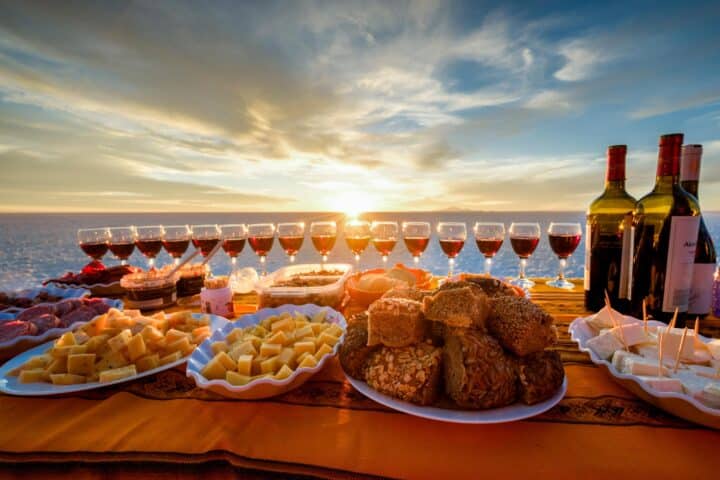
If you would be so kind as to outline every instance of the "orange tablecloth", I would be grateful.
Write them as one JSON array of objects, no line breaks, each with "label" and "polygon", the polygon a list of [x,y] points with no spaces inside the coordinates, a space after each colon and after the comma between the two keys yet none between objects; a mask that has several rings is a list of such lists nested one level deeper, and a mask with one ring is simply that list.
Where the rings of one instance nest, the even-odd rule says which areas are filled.
[{"label": "orange tablecloth", "polygon": [[[89,475],[99,472],[162,478],[163,472],[208,478],[220,473],[235,473],[224,461],[255,476],[258,470],[326,477],[374,475],[419,478],[526,478],[532,474],[552,478],[576,478],[584,474],[638,478],[705,477],[720,470],[720,432],[693,425],[655,409],[617,386],[568,342],[566,325],[581,312],[581,292],[551,292],[540,289],[533,297],[554,313],[562,335],[559,347],[565,361],[569,384],[567,395],[560,404],[545,414],[526,421],[496,425],[460,425],[430,421],[392,411],[369,400],[351,388],[335,360],[302,388],[283,396],[261,401],[231,401],[196,388],[181,368],[119,386],[66,396],[39,398],[0,396],[0,458],[6,468],[17,462],[36,462],[30,467],[33,474],[66,473]],[[183,465],[203,463],[203,468]],[[51,466],[60,461],[64,467]]]}]

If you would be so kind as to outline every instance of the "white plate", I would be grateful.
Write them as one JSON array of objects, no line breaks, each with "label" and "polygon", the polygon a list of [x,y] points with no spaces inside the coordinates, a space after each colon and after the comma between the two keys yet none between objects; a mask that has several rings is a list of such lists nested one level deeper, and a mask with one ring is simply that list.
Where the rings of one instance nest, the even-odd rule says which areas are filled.
[{"label": "white plate", "polygon": [[[592,362],[606,370],[613,380],[644,400],[672,414],[690,421],[714,428],[720,429],[720,409],[715,409],[701,403],[690,395],[671,392],[660,392],[652,388],[636,376],[619,372],[610,362],[597,356],[587,345],[587,341],[594,337],[595,333],[586,322],[589,317],[575,318],[568,328],[572,340],[578,344],[578,349],[588,354]],[[648,320],[648,326],[666,326],[666,324],[658,321]],[[699,338],[704,341],[709,341],[707,337],[700,335]]]},{"label": "white plate", "polygon": [[[193,378],[199,388],[206,389],[230,398],[243,399],[255,399],[266,398],[279,395],[298,387],[307,381],[312,375],[321,370],[328,360],[336,354],[345,337],[346,323],[344,316],[332,308],[319,306],[312,304],[303,305],[284,305],[280,307],[260,309],[257,313],[244,315],[237,321],[229,323],[203,342],[190,356],[187,367],[187,376]],[[292,375],[282,380],[272,379],[259,379],[242,386],[235,386],[224,380],[208,380],[200,373],[206,364],[214,357],[211,346],[213,342],[224,340],[232,330],[258,324],[265,318],[286,312],[293,313],[298,311],[309,317],[313,316],[321,310],[327,310],[326,320],[331,323],[336,323],[342,327],[343,333],[331,352],[323,356],[316,366],[312,368],[304,367],[295,369]]]},{"label": "white plate", "polygon": [[[159,372],[173,368],[182,364],[188,360],[187,356],[179,360],[148,371],[143,372],[131,377],[104,383],[97,382],[72,385],[55,385],[48,383],[19,383],[18,377],[9,375],[11,371],[25,364],[31,357],[45,353],[55,343],[51,341],[20,354],[0,367],[0,392],[13,395],[32,396],[45,396],[84,391],[113,385],[152,375]],[[210,317],[210,326],[212,333],[229,323],[227,319],[215,315],[203,314],[192,314],[193,318],[200,318],[206,315]]]},{"label": "white plate", "polygon": [[459,410],[417,405],[388,396],[375,390],[363,382],[346,375],[348,380],[354,388],[369,398],[389,408],[415,416],[432,420],[454,423],[471,424],[490,424],[511,422],[535,416],[545,412],[560,402],[567,390],[567,375],[563,380],[562,385],[552,397],[542,402],[532,405],[517,403],[505,407],[483,410]]},{"label": "white plate", "polygon": [[[48,286],[36,287],[15,291],[7,292],[10,296],[32,298],[43,292],[53,296],[60,297],[60,299],[79,298],[89,296],[91,292],[87,289],[83,288],[61,288],[54,285],[46,285]],[[30,307],[18,308],[20,307],[9,307],[0,311],[3,313],[11,313],[16,315],[29,308],[42,305],[52,305],[61,300],[56,301],[39,303]]]}]

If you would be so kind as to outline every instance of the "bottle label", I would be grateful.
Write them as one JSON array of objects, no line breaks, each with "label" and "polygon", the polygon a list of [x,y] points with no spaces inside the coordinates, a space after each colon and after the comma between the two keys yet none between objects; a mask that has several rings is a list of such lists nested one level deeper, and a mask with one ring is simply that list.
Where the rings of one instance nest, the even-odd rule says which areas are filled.
[{"label": "bottle label", "polygon": [[704,315],[710,312],[712,304],[712,291],[715,265],[711,263],[695,263],[693,267],[692,283],[689,297],[688,310],[688,314],[700,315]]},{"label": "bottle label", "polygon": [[592,234],[592,228],[591,223],[589,220],[586,222],[585,243],[585,257],[584,280],[584,290],[589,292],[590,288],[590,280],[591,258],[591,252],[593,239]]},{"label": "bottle label", "polygon": [[700,220],[700,216],[673,216],[671,220],[670,233],[667,255],[662,311],[672,313],[677,307],[681,313],[687,311],[693,274],[693,270]]}]

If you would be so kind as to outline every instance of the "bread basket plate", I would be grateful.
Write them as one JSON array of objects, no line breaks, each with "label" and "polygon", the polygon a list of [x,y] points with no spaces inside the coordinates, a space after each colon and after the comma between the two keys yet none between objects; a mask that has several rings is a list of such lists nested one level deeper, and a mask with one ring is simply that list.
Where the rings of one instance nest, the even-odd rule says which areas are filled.
[{"label": "bread basket plate", "polygon": [[[66,332],[73,330],[88,322],[76,322],[64,328],[54,328],[47,330],[39,335],[22,335],[4,342],[0,342],[0,360],[4,360],[15,356],[22,352],[51,340],[59,337]],[[123,309],[123,301],[104,298],[101,300],[112,308]],[[13,313],[2,313],[0,316],[0,323],[7,321],[12,321],[18,315]],[[58,302],[53,302],[45,305],[54,305],[65,301],[72,300],[72,297]]]},{"label": "bread basket plate", "polygon": [[[56,385],[49,383],[20,383],[17,377],[9,374],[23,365],[32,357],[43,354],[53,346],[54,341],[50,341],[24,352],[18,355],[0,367],[0,392],[12,395],[27,396],[47,396],[91,390],[134,380],[156,374],[156,373],[174,368],[186,362],[189,356],[157,368],[140,373],[134,376],[104,383],[96,382],[72,385]],[[214,315],[193,313],[192,317],[198,319],[206,316],[210,318],[210,329],[214,332],[228,323],[227,319]]]},{"label": "bread basket plate", "polygon": [[[365,290],[359,287],[359,283],[363,276],[369,274],[382,274],[386,273],[391,269],[377,268],[356,273],[350,276],[346,283],[346,288],[348,295],[360,305],[367,306],[380,298],[386,291],[375,291]],[[422,290],[426,290],[430,289],[433,276],[430,272],[420,269],[407,267],[402,264],[396,264],[394,268],[403,270],[413,275],[415,279],[415,287]]]},{"label": "bread basket plate", "polygon": [[33,298],[42,293],[55,297],[59,297],[60,300],[39,303],[31,306],[22,308],[13,306],[0,310],[0,313],[7,313],[18,314],[29,308],[34,306],[54,304],[64,299],[73,298],[79,298],[88,296],[92,293],[88,289],[82,288],[63,288],[53,285],[30,288],[9,292],[13,297],[28,298]]},{"label": "bread basket plate", "polygon": [[523,404],[518,402],[505,407],[482,410],[447,409],[438,407],[417,405],[385,395],[373,389],[364,382],[345,375],[353,387],[364,395],[380,404],[397,411],[427,419],[452,423],[471,424],[492,424],[516,421],[532,417],[545,412],[560,402],[567,390],[567,376],[563,379],[563,383],[552,397],[542,402],[532,405]]},{"label": "bread basket plate", "polygon": [[[569,326],[569,330],[572,340],[578,344],[578,349],[589,354],[590,360],[602,369],[618,384],[645,401],[665,411],[688,421],[716,429],[720,429],[720,409],[715,409],[705,405],[689,395],[672,392],[660,392],[652,388],[643,382],[636,376],[619,372],[610,362],[599,357],[587,346],[587,341],[595,336],[591,328],[586,322],[589,317],[575,319]],[[648,326],[668,326],[660,321],[648,320]],[[699,336],[704,341],[710,340],[706,337]]]},{"label": "bread basket plate", "polygon": [[[275,308],[264,308],[255,313],[242,316],[239,320],[229,323],[219,330],[215,332],[207,339],[192,353],[187,366],[187,376],[193,378],[199,388],[206,389],[225,397],[245,400],[267,398],[283,394],[300,386],[321,370],[328,361],[337,354],[339,347],[345,339],[346,321],[341,313],[329,307],[323,307],[312,304],[303,305],[285,305]],[[255,380],[243,386],[235,386],[223,379],[208,380],[200,373],[206,364],[214,357],[211,346],[213,342],[224,340],[232,330],[258,324],[265,318],[287,312],[292,314],[299,312],[310,317],[323,310],[327,310],[326,321],[342,326],[343,334],[330,353],[324,355],[315,367],[311,368],[306,367],[296,368],[290,377],[281,380],[266,378]]]}]

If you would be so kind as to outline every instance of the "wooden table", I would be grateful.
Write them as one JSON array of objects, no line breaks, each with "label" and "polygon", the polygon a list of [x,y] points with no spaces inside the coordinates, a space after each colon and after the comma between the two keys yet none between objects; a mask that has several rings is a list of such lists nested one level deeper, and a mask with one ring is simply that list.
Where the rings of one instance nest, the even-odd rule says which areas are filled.
[{"label": "wooden table", "polygon": [[[560,332],[559,349],[565,364],[569,385],[566,397],[549,412],[529,420],[499,425],[459,425],[430,421],[392,411],[362,396],[348,384],[336,360],[302,387],[283,396],[260,401],[234,401],[197,389],[180,368],[114,387],[58,397],[37,398],[0,396],[0,460],[5,474],[18,477],[60,475],[112,478],[242,477],[247,478],[302,476],[335,478],[377,476],[419,478],[525,478],[532,476],[552,478],[575,478],[595,475],[610,478],[708,478],[720,470],[720,432],[688,423],[652,407],[616,385],[569,340],[566,326],[577,316],[587,314],[582,307],[582,291],[554,291],[539,283],[531,297],[554,315]],[[703,332],[718,335],[720,320],[713,318],[703,321]]]}]

